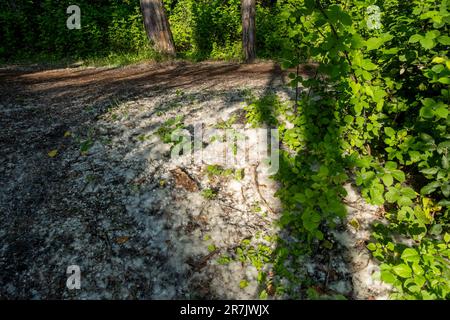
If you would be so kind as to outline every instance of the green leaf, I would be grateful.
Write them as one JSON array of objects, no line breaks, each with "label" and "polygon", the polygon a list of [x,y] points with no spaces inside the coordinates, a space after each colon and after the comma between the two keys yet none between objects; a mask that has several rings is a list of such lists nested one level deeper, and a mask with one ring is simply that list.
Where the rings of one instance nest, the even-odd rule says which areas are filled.
[{"label": "green leaf", "polygon": [[420,108],[420,115],[422,118],[429,119],[433,118],[435,114],[433,108],[428,106],[427,106]]},{"label": "green leaf", "polygon": [[48,155],[51,159],[52,158],[56,157],[57,153],[58,155],[58,150],[55,149],[50,151],[49,150]]},{"label": "green leaf", "polygon": [[401,259],[406,262],[418,262],[420,259],[420,257],[418,253],[415,249],[411,248],[408,248],[404,250],[401,256]]},{"label": "green leaf", "polygon": [[366,42],[367,50],[369,51],[378,49],[384,44],[384,40],[381,38],[371,37],[373,38],[369,38]]},{"label": "green leaf", "polygon": [[447,169],[449,168],[449,163],[447,155],[444,154],[442,157],[441,164],[442,164],[442,168]]},{"label": "green leaf", "polygon": [[420,172],[426,175],[433,175],[437,173],[439,169],[440,168],[435,167],[433,168],[429,168],[421,170]]},{"label": "green leaf", "polygon": [[385,134],[389,137],[394,137],[395,135],[395,130],[393,128],[389,127],[385,127],[384,130]]},{"label": "green leaf", "polygon": [[[423,269],[419,264],[418,262],[412,264],[412,269],[415,275],[420,275],[424,274],[424,270]],[[416,282],[417,284],[417,280],[416,278]],[[421,282],[420,279],[419,282]],[[420,285],[421,286],[424,284]]]},{"label": "green leaf", "polygon": [[433,39],[437,38],[440,34],[441,33],[437,30],[433,30],[426,32],[425,37],[425,38],[432,39]]},{"label": "green leaf", "polygon": [[345,123],[349,124],[353,122],[354,118],[354,117],[350,115],[346,115],[344,118]]},{"label": "green leaf", "polygon": [[350,26],[352,23],[351,17],[347,13],[343,11],[339,5],[331,5],[328,10],[328,16],[331,22],[333,23],[340,22],[344,25]]},{"label": "green leaf", "polygon": [[397,201],[398,205],[401,206],[411,206],[413,204],[412,200],[408,197],[404,196],[400,196],[400,197]]},{"label": "green leaf", "polygon": [[433,57],[432,63],[438,63],[440,64],[445,63],[445,59],[441,57],[435,57],[434,59]]},{"label": "green leaf", "polygon": [[242,289],[246,288],[249,284],[247,280],[241,280],[239,284],[239,287]]},{"label": "green leaf", "polygon": [[444,84],[450,84],[450,77],[442,77],[438,79],[438,82]]},{"label": "green leaf", "polygon": [[450,234],[448,233],[446,233],[443,238],[446,243],[449,243],[450,241]]},{"label": "green leaf", "polygon": [[437,181],[434,181],[430,183],[422,188],[421,188],[420,192],[422,195],[426,195],[430,194],[436,190],[440,185],[441,184]]},{"label": "green leaf", "polygon": [[393,161],[387,161],[385,164],[385,168],[389,170],[393,170],[397,169],[397,163]]},{"label": "green leaf", "polygon": [[443,45],[450,45],[450,37],[445,35],[443,36],[441,36],[437,38],[438,42],[442,44]]},{"label": "green leaf", "polygon": [[441,191],[445,198],[446,196],[446,198],[450,197],[450,184],[446,183],[446,184],[441,185]]},{"label": "green leaf", "polygon": [[393,170],[391,173],[395,179],[401,183],[405,181],[406,180],[404,172],[400,170]]},{"label": "green leaf", "polygon": [[416,192],[411,188],[409,187],[407,187],[402,189],[402,194],[407,197],[411,199],[415,199],[417,196]]},{"label": "green leaf", "polygon": [[421,133],[420,136],[423,141],[429,144],[434,144],[435,142],[434,138],[428,134],[424,133]]},{"label": "green leaf", "polygon": [[383,183],[387,186],[385,187],[387,187],[391,186],[393,183],[393,176],[391,174],[387,173],[382,176]]},{"label": "green leaf", "polygon": [[403,278],[410,278],[412,274],[412,271],[410,267],[406,264],[399,264],[401,265],[394,266],[393,269],[394,273]]},{"label": "green leaf", "polygon": [[416,34],[412,36],[409,39],[409,43],[416,43],[420,41],[420,40],[424,37],[418,34]]},{"label": "green leaf", "polygon": [[433,225],[429,231],[430,234],[437,236],[441,234],[443,229],[441,224],[437,224]]},{"label": "green leaf", "polygon": [[422,37],[420,40],[420,42],[421,46],[425,49],[431,49],[435,46],[435,42],[434,42],[433,38],[428,37]]},{"label": "green leaf", "polygon": [[361,64],[361,67],[366,70],[368,71],[372,71],[377,69],[377,65],[376,65],[371,61],[367,59],[364,59]]},{"label": "green leaf", "polygon": [[394,284],[397,280],[396,276],[389,271],[387,270],[383,270],[382,272],[381,270],[380,276],[381,280],[382,280],[387,283],[392,284]]}]

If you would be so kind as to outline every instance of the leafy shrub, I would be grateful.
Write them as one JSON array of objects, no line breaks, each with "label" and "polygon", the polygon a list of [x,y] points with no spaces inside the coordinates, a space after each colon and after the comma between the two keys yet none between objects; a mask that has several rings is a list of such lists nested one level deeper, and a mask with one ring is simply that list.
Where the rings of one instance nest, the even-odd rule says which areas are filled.
[{"label": "leafy shrub", "polygon": [[[295,87],[300,83],[306,88],[300,96],[294,114],[284,114],[294,128],[280,127],[283,143],[291,149],[283,152],[280,170],[276,177],[283,185],[278,194],[285,207],[280,224],[304,244],[325,243],[321,241],[331,236],[328,231],[334,227],[336,219],[346,216],[341,202],[345,192],[341,185],[352,177],[368,202],[385,206],[388,227],[374,226],[373,240],[368,247],[382,263],[382,280],[394,285],[395,291],[391,298],[404,299],[446,299],[450,298],[449,249],[449,175],[448,150],[450,146],[449,90],[450,76],[448,25],[450,21],[448,1],[346,1],[304,1],[284,1],[277,16],[286,30],[288,49],[283,51],[285,67],[295,67],[302,62],[317,61],[320,67],[314,77],[308,78],[291,74],[291,84]],[[250,121],[273,120],[279,109],[273,101],[258,109],[259,102],[249,106]],[[278,248],[278,272],[290,279],[296,276],[284,266],[284,262],[296,249],[283,241]],[[380,29],[368,29],[367,6],[377,3],[382,11]],[[405,238],[414,239],[407,247],[400,239]]]}]

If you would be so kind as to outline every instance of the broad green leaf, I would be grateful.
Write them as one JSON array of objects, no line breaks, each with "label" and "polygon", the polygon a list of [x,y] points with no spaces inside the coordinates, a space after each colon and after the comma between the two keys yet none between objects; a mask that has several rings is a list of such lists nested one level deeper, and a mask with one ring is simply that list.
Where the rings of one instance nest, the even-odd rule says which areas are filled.
[{"label": "broad green leaf", "polygon": [[416,34],[412,36],[409,39],[409,43],[416,43],[420,41],[420,40],[424,37],[418,34]]},{"label": "broad green leaf", "polygon": [[411,206],[413,203],[411,199],[409,197],[405,196],[400,196],[400,197],[397,201],[398,205],[401,206]]},{"label": "broad green leaf", "polygon": [[383,183],[388,187],[392,185],[393,183],[393,176],[391,174],[387,173],[382,176]]},{"label": "broad green leaf", "polygon": [[393,128],[389,127],[385,127],[384,130],[384,131],[388,137],[394,137],[395,135],[395,130]]},{"label": "broad green leaf", "polygon": [[421,188],[420,192],[422,195],[426,195],[430,194],[436,190],[440,185],[441,184],[437,181],[434,181],[430,183],[422,188]]},{"label": "broad green leaf", "polygon": [[422,37],[420,40],[420,42],[421,46],[425,49],[431,49],[435,46],[435,42],[434,42],[433,38]]},{"label": "broad green leaf", "polygon": [[421,133],[420,136],[423,141],[430,144],[434,144],[435,142],[434,138],[430,136],[431,135],[425,133]]},{"label": "broad green leaf", "polygon": [[344,118],[344,121],[348,124],[352,123],[354,119],[354,117],[350,115],[346,115]]},{"label": "broad green leaf", "polygon": [[401,256],[401,259],[406,262],[418,262],[420,259],[420,257],[418,253],[415,249],[411,248],[408,248],[404,250]]},{"label": "broad green leaf", "polygon": [[369,38],[366,42],[367,50],[369,51],[378,49],[383,45],[384,41],[382,38],[381,38],[371,37],[373,38]]},{"label": "broad green leaf", "polygon": [[450,234],[449,233],[445,233],[444,237],[443,238],[446,243],[450,242]]},{"label": "broad green leaf", "polygon": [[435,57],[432,61],[432,63],[436,63],[440,64],[445,63],[445,59],[441,57]]},{"label": "broad green leaf", "polygon": [[442,77],[438,79],[438,82],[444,84],[450,84],[450,77]]},{"label": "broad green leaf", "polygon": [[376,65],[371,61],[367,59],[364,59],[361,64],[361,67],[366,70],[368,71],[372,71],[377,69],[377,65]]},{"label": "broad green leaf", "polygon": [[381,280],[382,280],[387,283],[392,284],[394,284],[397,280],[396,276],[389,271],[387,270],[383,270],[382,272],[381,270],[380,276]]},{"label": "broad green leaf", "polygon": [[407,278],[411,277],[412,273],[412,271],[410,267],[406,264],[401,264],[393,267],[392,269],[394,272],[394,273],[403,278]]},{"label": "broad green leaf", "polygon": [[417,195],[415,191],[412,188],[408,187],[407,187],[402,189],[402,194],[407,197],[411,199],[415,199]]},{"label": "broad green leaf", "polygon": [[392,170],[397,169],[397,163],[392,161],[387,161],[385,165],[385,168],[389,170]]},{"label": "broad green leaf", "polygon": [[437,173],[439,169],[440,168],[435,167],[433,168],[429,168],[421,170],[420,172],[426,175],[433,175]]},{"label": "broad green leaf", "polygon": [[420,108],[420,115],[422,118],[429,119],[433,118],[435,114],[433,108],[428,106],[427,106]]},{"label": "broad green leaf", "polygon": [[405,181],[405,175],[403,171],[399,170],[393,170],[391,173],[395,179],[401,183]]},{"label": "broad green leaf", "polygon": [[415,275],[422,275],[424,274],[424,270],[423,269],[419,264],[418,262],[412,264],[412,269]]},{"label": "broad green leaf", "polygon": [[425,38],[432,39],[433,39],[437,38],[440,34],[441,33],[437,30],[433,30],[426,32],[425,37]]},{"label": "broad green leaf", "polygon": [[444,36],[446,35],[442,36],[441,36],[437,38],[438,42],[442,44],[443,45],[450,45],[450,37],[448,36]]}]

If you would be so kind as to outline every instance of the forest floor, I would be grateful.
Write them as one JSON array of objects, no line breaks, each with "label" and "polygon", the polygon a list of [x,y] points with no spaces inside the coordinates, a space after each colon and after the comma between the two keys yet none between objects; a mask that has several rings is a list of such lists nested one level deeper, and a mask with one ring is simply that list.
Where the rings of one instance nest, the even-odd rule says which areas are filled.
[{"label": "forest floor", "polygon": [[[215,298],[256,299],[263,288],[274,298],[293,298],[262,287],[257,278],[261,270],[274,277],[271,263],[257,265],[238,259],[236,253],[244,241],[247,245],[275,247],[274,238],[284,233],[275,224],[282,207],[274,195],[279,186],[270,178],[263,157],[251,163],[239,162],[219,166],[214,157],[230,151],[230,146],[220,138],[202,140],[204,161],[200,163],[187,159],[171,157],[172,145],[163,137],[178,128],[192,133],[199,123],[205,129],[223,128],[248,129],[243,108],[249,95],[259,97],[273,93],[285,100],[291,99],[294,93],[286,84],[286,76],[276,64],[266,62],[248,65],[219,62],[189,63],[178,62],[161,64],[143,64],[119,68],[76,68],[45,70],[16,67],[0,68],[0,271],[0,298],[129,299]],[[294,272],[323,283],[327,291],[353,299],[386,299],[389,289],[371,277],[378,269],[364,245],[370,235],[370,223],[380,219],[379,208],[367,205],[351,185],[347,185],[348,195],[346,200],[349,216],[334,233],[337,243],[332,255],[320,254],[307,258]],[[69,265],[79,265],[81,269],[81,290],[68,290],[66,270]],[[257,147],[251,144],[244,146],[246,152]],[[350,221],[357,220],[358,228],[352,227]]]}]

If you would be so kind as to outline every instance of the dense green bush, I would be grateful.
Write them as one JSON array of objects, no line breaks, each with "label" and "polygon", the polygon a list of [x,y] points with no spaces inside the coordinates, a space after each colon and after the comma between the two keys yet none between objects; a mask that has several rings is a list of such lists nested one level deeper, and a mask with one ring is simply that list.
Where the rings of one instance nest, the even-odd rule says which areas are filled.
[{"label": "dense green bush", "polygon": [[33,59],[37,57],[57,59],[72,57],[82,57],[106,55],[112,52],[136,52],[150,49],[142,23],[142,17],[140,12],[139,1],[131,0],[124,1],[102,0],[94,2],[85,0],[77,1],[77,5],[81,7],[81,20],[82,28],[78,30],[69,30],[66,26],[66,21],[69,16],[66,12],[67,7],[74,1],[64,0],[27,1],[8,1],[0,3],[0,30],[2,41],[0,45],[0,58],[7,59]]},{"label": "dense green bush", "polygon": [[[6,60],[29,59],[39,57],[46,59],[59,59],[69,57],[94,57],[122,53],[138,53],[152,49],[146,36],[142,21],[139,0],[101,0],[94,2],[86,0],[81,0],[76,3],[81,9],[81,30],[67,30],[66,25],[67,17],[66,8],[74,2],[67,0],[57,0],[23,1],[5,1],[0,3],[0,32],[2,40],[0,47],[0,59]],[[240,0],[165,0],[164,3],[168,14],[176,48],[179,56],[195,59],[240,59],[242,54]],[[257,1],[257,46],[259,57],[278,58],[282,50],[287,48],[286,44],[288,39],[284,26],[279,23],[278,14],[285,1],[280,0],[275,5],[275,1]]]},{"label": "dense green bush", "polygon": [[[284,185],[277,194],[285,205],[280,224],[302,243],[299,250],[298,244],[280,243],[275,273],[296,281],[295,272],[285,267],[288,258],[294,259],[307,248],[317,250],[317,243],[324,249],[329,248],[332,237],[329,231],[335,227],[336,218],[345,216],[342,198],[346,193],[342,186],[345,181],[353,181],[370,203],[384,206],[389,224],[376,224],[368,248],[381,263],[381,279],[395,287],[393,298],[410,299],[450,299],[450,168],[449,163],[450,129],[450,61],[448,55],[450,43],[449,31],[450,17],[448,0],[426,0],[405,2],[400,0],[378,1],[286,1],[277,18],[286,28],[291,50],[284,50],[286,67],[295,67],[300,63],[312,60],[319,63],[316,75],[308,80],[294,73],[290,75],[294,88],[299,82],[306,88],[300,96],[295,112],[278,104],[271,104],[275,112],[284,114],[295,127],[289,128],[280,125],[284,144],[292,150],[282,153],[281,169],[276,178]],[[367,6],[377,4],[381,11],[381,29],[369,28],[370,13]],[[256,103],[247,108],[260,108]]]}]

